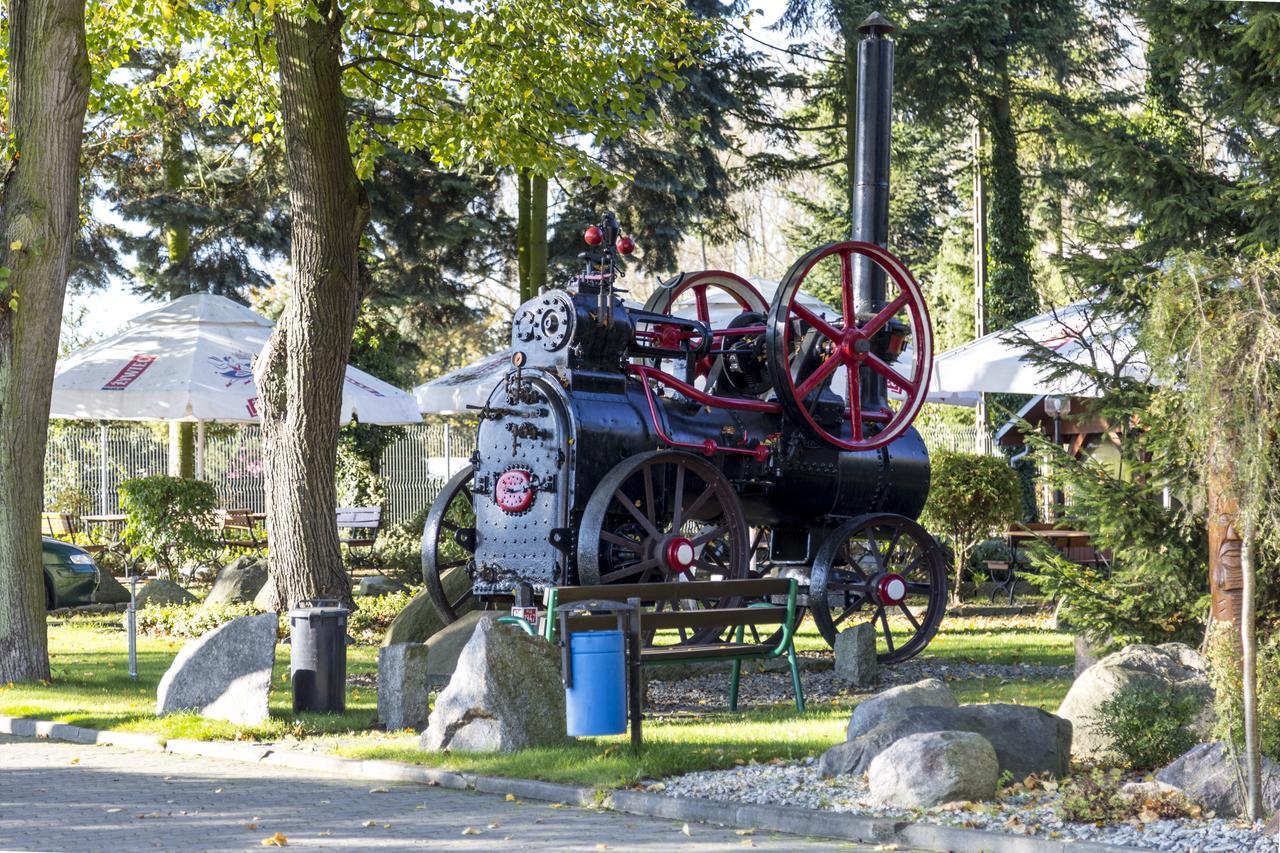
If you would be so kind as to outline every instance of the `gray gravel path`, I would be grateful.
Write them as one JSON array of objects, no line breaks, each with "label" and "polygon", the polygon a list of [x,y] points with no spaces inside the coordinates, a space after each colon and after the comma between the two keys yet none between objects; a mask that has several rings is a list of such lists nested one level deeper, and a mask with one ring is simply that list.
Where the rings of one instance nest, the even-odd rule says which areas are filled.
[{"label": "gray gravel path", "polygon": [[959,808],[941,807],[921,812],[873,805],[864,776],[823,779],[812,761],[799,764],[748,765],[728,770],[694,773],[667,779],[652,788],[669,797],[696,797],[725,801],[796,806],[877,817],[891,817],[1045,838],[1097,842],[1180,853],[1276,853],[1280,848],[1280,837],[1257,824],[1231,819],[1188,819],[1125,823],[1102,826],[1067,822],[1056,817],[1048,800],[1017,794],[997,803],[969,804]]},{"label": "gray gravel path", "polygon": [[109,851],[158,850],[206,851],[265,850],[262,841],[278,832],[288,838],[288,847],[369,850],[428,849],[454,851],[534,850],[551,851],[636,850],[738,851],[751,848],[774,851],[847,849],[865,851],[873,848],[824,840],[815,841],[779,834],[740,835],[733,831],[693,823],[685,836],[682,825],[665,820],[507,800],[503,796],[416,786],[357,782],[275,767],[0,736],[0,850]]}]

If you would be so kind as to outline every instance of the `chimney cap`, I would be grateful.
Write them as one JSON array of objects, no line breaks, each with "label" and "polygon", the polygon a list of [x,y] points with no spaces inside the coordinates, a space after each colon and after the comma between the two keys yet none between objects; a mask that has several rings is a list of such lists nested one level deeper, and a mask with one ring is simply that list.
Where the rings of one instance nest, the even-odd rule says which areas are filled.
[{"label": "chimney cap", "polygon": [[892,23],[891,23],[877,11],[866,18],[858,27],[858,31],[865,35],[882,35],[890,33],[896,29]]}]

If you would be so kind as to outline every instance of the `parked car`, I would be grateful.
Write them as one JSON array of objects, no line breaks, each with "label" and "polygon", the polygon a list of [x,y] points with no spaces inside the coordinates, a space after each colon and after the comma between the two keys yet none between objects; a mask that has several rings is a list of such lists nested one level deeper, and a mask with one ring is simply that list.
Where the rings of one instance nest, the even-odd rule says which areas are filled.
[{"label": "parked car", "polygon": [[92,556],[83,549],[72,544],[45,537],[42,540],[42,563],[44,575],[46,606],[49,610],[62,607],[92,604],[100,579],[99,570]]}]

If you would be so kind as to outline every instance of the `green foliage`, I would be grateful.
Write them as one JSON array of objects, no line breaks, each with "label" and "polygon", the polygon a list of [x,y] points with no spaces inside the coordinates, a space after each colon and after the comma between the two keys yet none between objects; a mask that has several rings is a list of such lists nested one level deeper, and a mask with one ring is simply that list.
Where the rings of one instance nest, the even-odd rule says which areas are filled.
[{"label": "green foliage", "polygon": [[1017,475],[1002,458],[959,453],[944,452],[931,457],[932,472],[929,497],[921,521],[927,528],[946,535],[952,542],[955,572],[953,595],[958,598],[960,585],[970,553],[979,542],[1018,517],[1020,502],[1020,491]]},{"label": "green foliage", "polygon": [[[1244,749],[1240,636],[1230,626],[1216,625],[1211,635],[1208,650],[1211,683],[1215,692],[1214,702],[1217,718],[1214,737],[1232,744],[1239,753]],[[1280,634],[1274,633],[1259,644],[1257,659],[1257,676],[1259,740],[1262,753],[1273,760],[1280,761]]]},{"label": "green foliage", "polygon": [[212,541],[213,516],[219,500],[211,482],[164,476],[151,476],[124,481],[119,488],[121,505],[128,518],[123,534],[123,541],[130,546],[133,556],[170,579],[174,578],[179,567],[190,562],[202,562],[210,560],[216,548]]},{"label": "green foliage", "polygon": [[349,441],[341,441],[338,446],[336,478],[338,502],[340,506],[384,506],[387,497],[385,480],[375,472],[367,457],[357,453]]},{"label": "green foliage", "polygon": [[140,635],[179,638],[194,638],[242,616],[257,615],[257,611],[251,603],[226,604],[205,606],[202,602],[176,605],[150,605],[136,611],[137,629]]},{"label": "green foliage", "polygon": [[1131,688],[1117,692],[1100,704],[1090,723],[1093,730],[1110,739],[1123,766],[1137,770],[1149,770],[1164,766],[1196,744],[1200,738],[1191,726],[1203,703],[1202,696],[1193,693],[1171,694],[1167,691]]},{"label": "green foliage", "polygon": [[429,508],[425,508],[411,518],[381,530],[370,554],[364,556],[366,560],[388,578],[405,585],[422,583],[422,538],[426,515]]},{"label": "green foliage", "polygon": [[[1048,595],[1063,600],[1065,617],[1083,633],[1095,639],[1113,636],[1128,641],[1159,643],[1177,640],[1196,642],[1207,607],[1207,547],[1202,516],[1180,503],[1167,509],[1162,505],[1160,487],[1167,480],[1143,463],[1133,460],[1130,479],[1089,458],[1075,459],[1051,444],[1029,427],[1024,431],[1033,447],[1049,456],[1055,474],[1073,497],[1066,522],[1090,533],[1092,546],[1111,555],[1111,569],[1075,564],[1045,544],[1030,549],[1032,570],[1037,585]],[[1145,448],[1147,436],[1132,436],[1128,440],[1136,448]]]},{"label": "green foliage", "polygon": [[392,593],[376,596],[361,597],[357,599],[358,608],[351,614],[348,624],[349,633],[360,643],[378,644],[393,620],[409,603],[415,595],[422,591],[422,587],[418,586]]}]

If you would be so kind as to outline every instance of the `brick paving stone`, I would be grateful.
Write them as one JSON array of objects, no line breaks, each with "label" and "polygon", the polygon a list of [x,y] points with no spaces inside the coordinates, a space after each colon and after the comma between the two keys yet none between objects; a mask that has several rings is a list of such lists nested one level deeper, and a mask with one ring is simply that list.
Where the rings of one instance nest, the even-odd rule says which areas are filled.
[{"label": "brick paving stone", "polygon": [[275,766],[0,736],[0,850],[43,851],[210,851],[265,850],[262,841],[278,832],[287,837],[289,848],[325,848],[355,851],[417,849],[460,851],[542,850],[549,851],[668,851],[740,851],[753,848],[766,851],[874,849],[849,843],[759,832],[746,838],[731,830],[691,823],[687,838],[679,822],[568,807],[556,808],[545,802],[512,802],[499,795],[353,780]]}]

